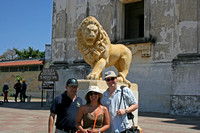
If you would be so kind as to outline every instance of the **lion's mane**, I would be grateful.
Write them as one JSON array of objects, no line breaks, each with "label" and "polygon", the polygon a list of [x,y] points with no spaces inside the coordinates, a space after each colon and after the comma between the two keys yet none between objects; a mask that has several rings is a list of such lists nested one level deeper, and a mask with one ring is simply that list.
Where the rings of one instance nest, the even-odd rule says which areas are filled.
[{"label": "lion's mane", "polygon": [[[86,18],[81,22],[81,23],[78,28],[77,32],[78,44],[78,48],[81,52],[86,62],[91,65],[94,65],[94,62],[98,61],[101,57],[101,55],[105,52],[106,48],[105,49],[106,45],[111,45],[110,40],[107,34],[98,21],[94,17],[90,16]],[[88,46],[85,41],[84,38],[84,31],[85,31],[87,26],[91,24],[97,26],[98,30],[98,34],[92,46]]]}]

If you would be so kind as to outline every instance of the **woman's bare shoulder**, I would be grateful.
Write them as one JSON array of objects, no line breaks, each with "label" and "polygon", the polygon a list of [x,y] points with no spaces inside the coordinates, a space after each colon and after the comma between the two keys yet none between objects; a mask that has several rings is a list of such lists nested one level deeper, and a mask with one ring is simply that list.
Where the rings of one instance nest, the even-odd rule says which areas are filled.
[{"label": "woman's bare shoulder", "polygon": [[89,107],[87,104],[86,105],[82,105],[80,108],[80,110],[85,111],[83,112],[87,112],[87,111]]},{"label": "woman's bare shoulder", "polygon": [[107,107],[106,107],[102,105],[103,106],[101,106],[104,111],[107,111],[108,110]]},{"label": "woman's bare shoulder", "polygon": [[84,109],[90,107],[86,104],[84,105],[83,105],[79,108],[83,108]]}]

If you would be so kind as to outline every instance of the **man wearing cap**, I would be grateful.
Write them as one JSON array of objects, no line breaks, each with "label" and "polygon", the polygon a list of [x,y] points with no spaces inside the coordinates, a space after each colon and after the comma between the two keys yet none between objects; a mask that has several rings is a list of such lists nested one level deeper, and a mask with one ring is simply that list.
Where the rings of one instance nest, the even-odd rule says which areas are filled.
[{"label": "man wearing cap", "polygon": [[26,97],[26,93],[27,87],[26,80],[22,80],[23,84],[22,85],[20,96],[21,102],[25,102]]},{"label": "man wearing cap", "polygon": [[48,128],[48,132],[51,133],[53,132],[53,127],[54,123],[55,115],[57,115],[56,123],[55,124],[56,128],[55,132],[58,133],[75,133],[76,131],[75,121],[76,119],[77,113],[79,108],[82,104],[82,99],[76,95],[78,90],[78,85],[79,87],[78,81],[74,78],[72,78],[68,80],[66,84],[66,91],[62,94],[57,96],[54,100],[51,106],[50,110],[49,123]]},{"label": "man wearing cap", "polygon": [[[127,115],[127,113],[133,112],[134,110],[138,109],[138,105],[134,95],[131,90],[127,87],[124,87],[123,90],[123,96],[122,100],[121,105],[120,104],[121,92],[120,84],[119,86],[117,83],[117,77],[114,71],[109,71],[105,73],[105,80],[107,84],[108,88],[103,94],[104,95],[101,101],[102,101],[102,104],[108,108],[110,115],[111,122],[109,130],[106,131],[106,133],[122,133],[126,131],[124,130],[130,128],[130,124]],[[119,104],[120,106],[120,108],[119,109]]]}]

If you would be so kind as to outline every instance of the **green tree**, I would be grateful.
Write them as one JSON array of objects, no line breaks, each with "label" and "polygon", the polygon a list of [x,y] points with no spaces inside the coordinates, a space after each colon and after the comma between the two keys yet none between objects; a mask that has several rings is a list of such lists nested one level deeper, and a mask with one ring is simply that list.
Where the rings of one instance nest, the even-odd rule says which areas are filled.
[{"label": "green tree", "polygon": [[22,59],[35,58],[44,58],[45,56],[45,52],[40,52],[38,49],[36,50],[30,47],[27,49],[25,49],[21,50],[21,51],[15,48],[14,49],[17,55],[18,55],[18,59]]}]

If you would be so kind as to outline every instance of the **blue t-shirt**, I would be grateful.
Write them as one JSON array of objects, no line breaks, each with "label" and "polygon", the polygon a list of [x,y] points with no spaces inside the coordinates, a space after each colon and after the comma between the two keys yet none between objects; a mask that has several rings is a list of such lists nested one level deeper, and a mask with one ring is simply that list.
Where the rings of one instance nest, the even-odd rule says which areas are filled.
[{"label": "blue t-shirt", "polygon": [[55,124],[56,126],[56,128],[61,129],[69,130],[70,129],[76,129],[75,122],[77,114],[79,108],[82,104],[82,99],[80,97],[76,97],[74,101],[73,101],[67,96],[67,92],[65,92],[62,94],[57,96],[53,102],[50,109],[51,112],[57,115],[57,119]]},{"label": "blue t-shirt", "polygon": [[[129,119],[128,121],[127,115],[120,116],[116,114],[117,109],[118,110],[120,102],[121,94],[121,89],[119,85],[117,85],[117,88],[114,93],[112,97],[109,97],[108,92],[108,90],[107,90],[103,93],[103,97],[101,101],[103,105],[107,107],[110,115],[110,122],[111,122],[109,130],[106,131],[106,133],[119,133],[125,130],[125,128],[130,128]],[[120,108],[123,109],[125,109],[124,105],[124,101],[123,100],[125,100],[125,104],[126,108],[132,105],[137,103],[137,102],[133,93],[128,87],[124,87],[123,90],[123,96],[124,98],[122,100]]]}]

